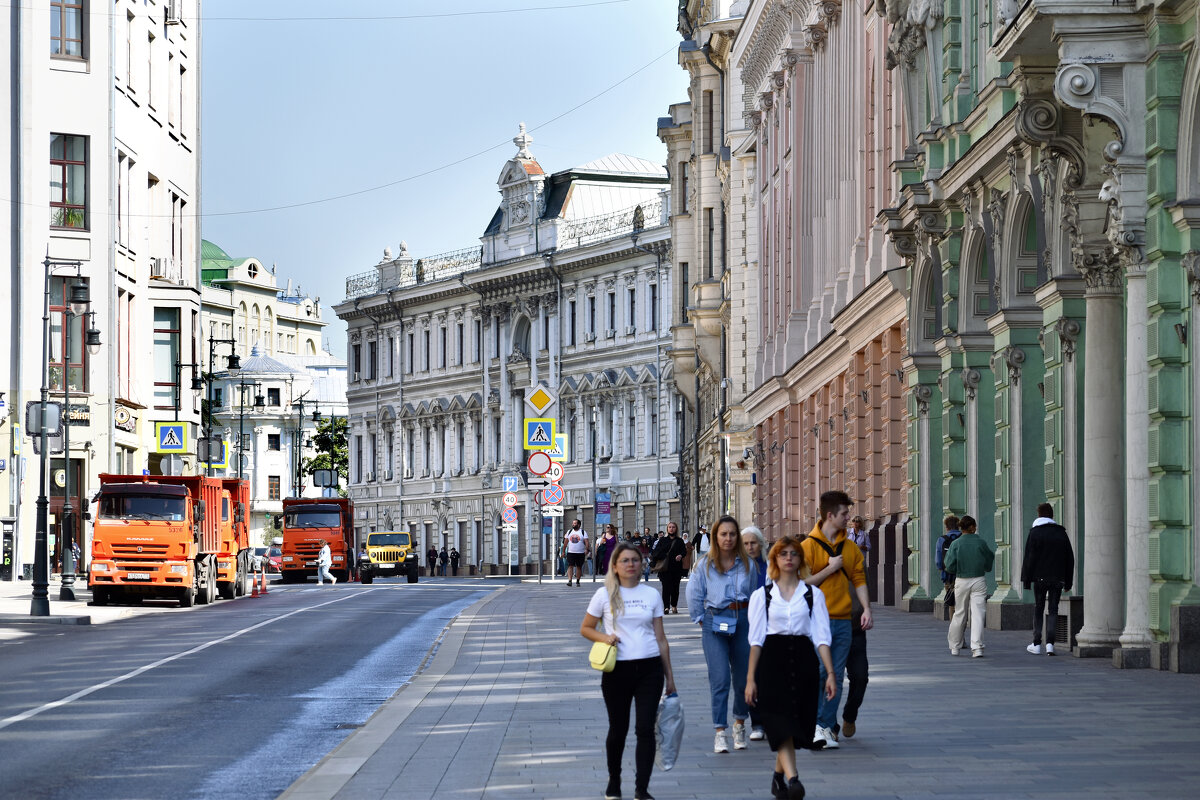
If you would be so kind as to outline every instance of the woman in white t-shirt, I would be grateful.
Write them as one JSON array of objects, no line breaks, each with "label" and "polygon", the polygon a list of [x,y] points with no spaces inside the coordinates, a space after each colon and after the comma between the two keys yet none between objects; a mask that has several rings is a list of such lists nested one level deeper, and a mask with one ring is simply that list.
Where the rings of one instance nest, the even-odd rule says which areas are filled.
[{"label": "woman in white t-shirt", "polygon": [[805,685],[817,689],[820,684],[817,657],[824,664],[827,676],[823,688],[825,699],[832,698],[836,689],[832,671],[830,623],[824,596],[820,589],[804,583],[803,578],[808,572],[798,537],[785,536],[774,543],[768,555],[767,574],[769,582],[751,594],[748,613],[750,653],[745,695],[747,704],[757,708],[756,719],[760,720],[770,747],[777,753],[771,791],[776,798],[804,798],[805,790],[796,773],[795,752],[797,745],[811,749],[816,722],[818,692],[802,690]]},{"label": "woman in white t-shirt", "polygon": [[[635,800],[653,800],[647,789],[656,752],[655,725],[658,702],[665,686],[668,694],[675,692],[668,645],[663,626],[663,605],[660,593],[641,581],[643,557],[636,545],[622,541],[614,547],[604,585],[591,598],[580,632],[588,640],[617,645],[616,667],[601,677],[601,688],[609,719],[606,747],[609,780],[605,795],[606,800],[620,800],[621,761],[628,731],[631,702],[636,704]],[[597,628],[603,620],[604,633]]]}]

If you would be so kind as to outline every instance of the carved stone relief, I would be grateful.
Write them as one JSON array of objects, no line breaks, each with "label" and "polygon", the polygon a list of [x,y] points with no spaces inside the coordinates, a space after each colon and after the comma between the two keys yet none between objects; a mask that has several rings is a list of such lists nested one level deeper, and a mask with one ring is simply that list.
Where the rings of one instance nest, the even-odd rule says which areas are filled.
[{"label": "carved stone relief", "polygon": [[1009,345],[993,355],[989,361],[994,372],[1000,364],[1007,368],[1008,377],[1014,385],[1018,385],[1022,370],[1022,366],[1026,359],[1026,354],[1021,348]]}]

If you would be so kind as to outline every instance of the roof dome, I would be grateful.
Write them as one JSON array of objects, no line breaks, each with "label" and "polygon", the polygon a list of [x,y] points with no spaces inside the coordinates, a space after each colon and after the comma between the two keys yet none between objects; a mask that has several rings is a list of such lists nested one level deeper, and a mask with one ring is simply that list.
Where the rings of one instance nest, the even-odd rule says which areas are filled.
[{"label": "roof dome", "polygon": [[210,241],[202,239],[201,259],[206,260],[232,260],[231,256],[226,253],[221,247]]}]

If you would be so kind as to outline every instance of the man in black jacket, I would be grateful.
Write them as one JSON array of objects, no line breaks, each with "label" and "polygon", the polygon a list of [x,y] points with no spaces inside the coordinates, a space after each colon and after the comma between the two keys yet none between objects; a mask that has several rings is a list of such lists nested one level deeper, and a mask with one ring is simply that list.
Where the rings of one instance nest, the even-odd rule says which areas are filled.
[{"label": "man in black jacket", "polygon": [[1065,529],[1054,521],[1052,505],[1043,502],[1037,509],[1038,517],[1033,523],[1025,545],[1021,579],[1026,589],[1033,588],[1035,599],[1033,642],[1025,648],[1030,654],[1042,655],[1042,640],[1043,614],[1047,611],[1045,655],[1054,656],[1059,601],[1062,592],[1072,588],[1075,567],[1073,549]]}]

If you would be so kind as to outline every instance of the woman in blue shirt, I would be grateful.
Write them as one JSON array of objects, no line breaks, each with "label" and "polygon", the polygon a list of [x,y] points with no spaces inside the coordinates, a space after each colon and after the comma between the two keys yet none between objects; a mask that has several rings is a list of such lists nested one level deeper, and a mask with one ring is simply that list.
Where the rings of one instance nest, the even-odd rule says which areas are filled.
[{"label": "woman in blue shirt", "polygon": [[744,694],[749,654],[747,613],[749,597],[758,585],[758,568],[750,558],[742,541],[739,524],[735,518],[725,515],[711,526],[713,545],[696,563],[689,577],[686,594],[690,619],[702,626],[702,640],[712,697],[712,717],[715,730],[714,753],[727,753],[729,748],[726,734],[730,688],[733,684],[733,749],[746,749],[745,721],[749,714]]}]

